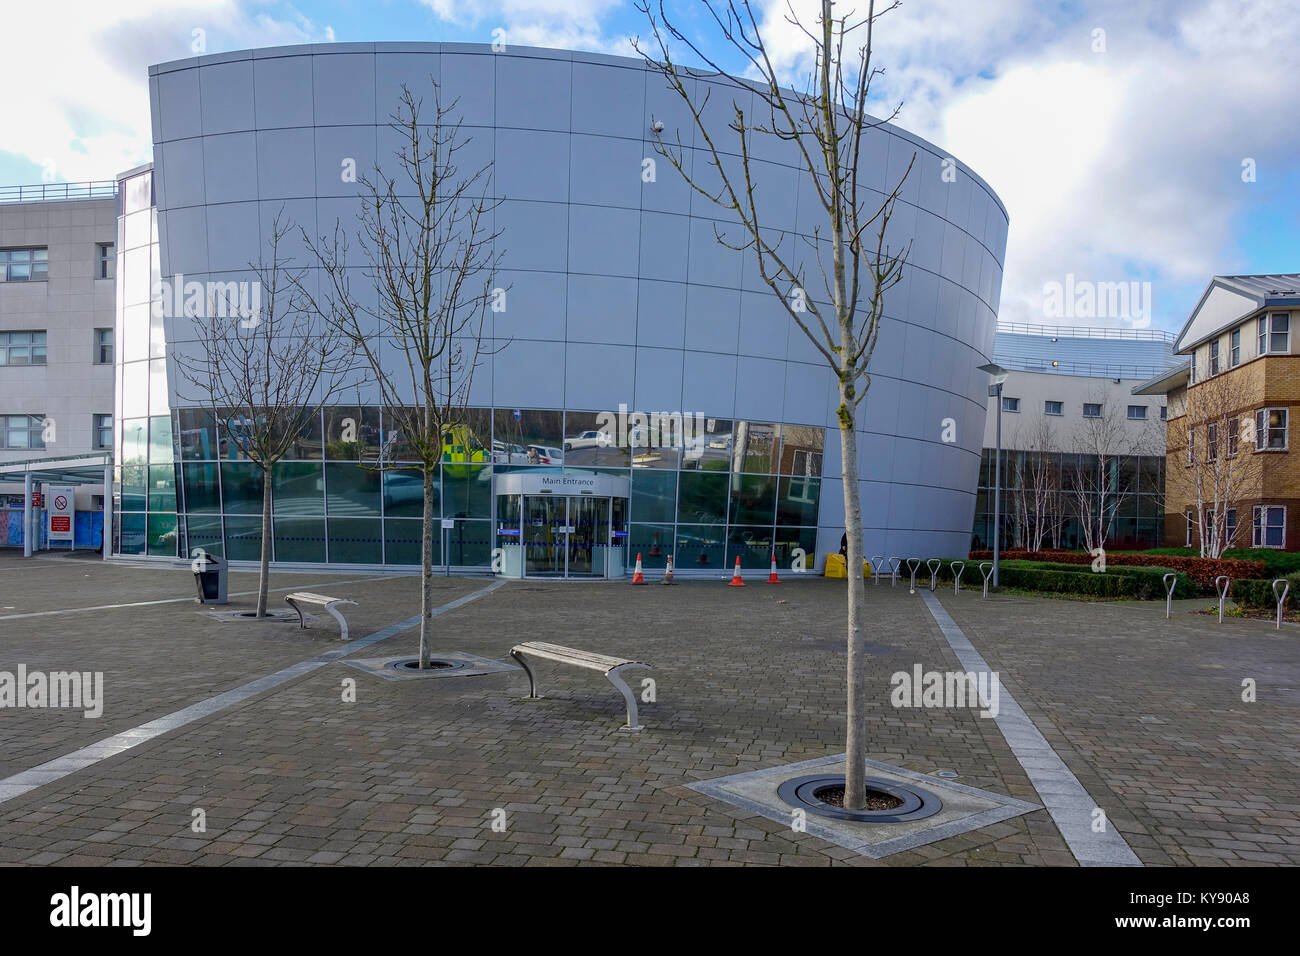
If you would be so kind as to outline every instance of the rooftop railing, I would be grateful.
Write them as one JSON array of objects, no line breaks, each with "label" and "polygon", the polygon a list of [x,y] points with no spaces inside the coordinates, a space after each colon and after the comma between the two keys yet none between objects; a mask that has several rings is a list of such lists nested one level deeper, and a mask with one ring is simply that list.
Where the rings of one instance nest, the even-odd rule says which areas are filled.
[{"label": "rooftop railing", "polygon": [[1175,365],[1135,365],[1056,361],[1035,357],[1008,355],[997,353],[994,360],[1009,369],[1033,372],[1043,372],[1099,378],[1147,380],[1171,370]]},{"label": "rooftop railing", "polygon": [[6,203],[98,199],[111,199],[117,196],[117,181],[91,181],[72,183],[45,183],[28,185],[0,186],[0,203]]},{"label": "rooftop railing", "polygon": [[1153,329],[1096,328],[1082,327],[1062,327],[1000,321],[996,324],[998,333],[1023,334],[1048,337],[1066,338],[1105,339],[1139,341],[1157,341],[1172,344],[1177,337],[1175,333]]}]

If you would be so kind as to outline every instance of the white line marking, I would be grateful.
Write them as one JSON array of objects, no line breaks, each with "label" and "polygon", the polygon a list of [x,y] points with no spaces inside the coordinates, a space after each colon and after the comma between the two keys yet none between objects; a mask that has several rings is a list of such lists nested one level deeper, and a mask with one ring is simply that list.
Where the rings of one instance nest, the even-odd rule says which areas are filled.
[{"label": "white line marking", "polygon": [[[1099,807],[1074,774],[1052,748],[1004,685],[1000,690],[998,715],[994,719],[1017,760],[1021,764],[1071,851],[1081,866],[1143,866],[1141,862],[1108,819],[1102,832],[1093,832],[1093,811]],[[970,673],[992,673],[990,668],[933,593],[921,591],[924,601],[961,665]]]},{"label": "white line marking", "polygon": [[[52,616],[101,610],[159,605],[163,604],[188,602],[197,603],[195,597],[186,597],[88,607],[23,613],[0,616],[0,620],[8,620],[46,616]],[[389,574],[369,578],[327,582],[331,586],[363,583],[389,579]],[[268,593],[300,590],[314,585],[310,583],[305,585],[269,589]],[[256,590],[231,593],[228,597],[248,596],[258,594]]]},{"label": "white line marking", "polygon": [[[384,640],[421,623],[418,615],[307,660],[295,664],[126,731],[121,732],[30,769],[0,780],[0,804],[137,746],[161,735],[218,712],[315,670],[353,652]],[[495,591],[507,582],[499,578],[490,585],[431,610],[430,617],[439,616]]]}]

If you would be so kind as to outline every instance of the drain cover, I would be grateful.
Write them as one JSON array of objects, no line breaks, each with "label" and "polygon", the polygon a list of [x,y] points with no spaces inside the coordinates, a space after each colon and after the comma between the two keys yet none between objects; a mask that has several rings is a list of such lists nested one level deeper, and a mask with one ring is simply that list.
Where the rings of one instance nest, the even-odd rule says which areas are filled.
[{"label": "drain cover", "polygon": [[884,823],[906,822],[923,819],[942,810],[942,802],[938,796],[918,787],[905,786],[895,781],[867,777],[865,781],[867,788],[903,801],[900,806],[883,810],[850,810],[835,806],[816,797],[817,791],[844,787],[845,776],[817,774],[787,780],[778,787],[778,796],[788,804],[805,810],[819,816],[845,820]]},{"label": "drain cover", "polygon": [[[429,659],[429,667],[424,670],[457,670],[469,668],[473,666],[470,662],[466,661],[439,659]],[[402,659],[389,662],[386,667],[403,671],[413,671],[417,672],[421,670],[418,657],[410,659]]]},{"label": "drain cover", "polygon": [[959,776],[956,772],[950,771],[938,771],[933,775],[947,779],[954,779]]}]

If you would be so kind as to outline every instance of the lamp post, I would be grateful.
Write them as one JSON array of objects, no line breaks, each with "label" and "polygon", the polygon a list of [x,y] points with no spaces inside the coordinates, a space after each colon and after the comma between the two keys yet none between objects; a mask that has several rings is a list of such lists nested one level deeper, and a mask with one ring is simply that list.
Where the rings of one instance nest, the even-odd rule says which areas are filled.
[{"label": "lamp post", "polygon": [[988,395],[996,398],[996,428],[993,555],[992,585],[995,590],[999,588],[1000,550],[1000,474],[1002,421],[1002,395],[1003,385],[1008,376],[1008,370],[992,362],[979,366],[979,370],[988,373],[993,379],[988,388]]}]

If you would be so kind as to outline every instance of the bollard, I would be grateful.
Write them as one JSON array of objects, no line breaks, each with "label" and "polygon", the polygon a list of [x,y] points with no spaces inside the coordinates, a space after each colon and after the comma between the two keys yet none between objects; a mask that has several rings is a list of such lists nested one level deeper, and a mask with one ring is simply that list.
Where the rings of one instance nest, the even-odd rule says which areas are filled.
[{"label": "bollard", "polygon": [[942,564],[941,560],[937,559],[929,559],[926,563],[930,573],[930,581],[929,588],[932,592],[936,590],[937,584],[937,573]]},{"label": "bollard", "polygon": [[1162,580],[1166,587],[1167,591],[1167,611],[1166,616],[1168,620],[1171,615],[1171,605],[1173,593],[1176,587],[1177,579],[1177,574],[1172,572],[1164,574]]},{"label": "bollard", "polygon": [[[1283,609],[1289,590],[1289,582],[1284,578],[1280,579],[1275,579],[1272,583],[1272,589],[1277,601],[1277,620],[1276,629],[1280,631],[1280,626],[1282,622]],[[1283,589],[1280,596],[1278,596],[1277,584],[1283,584]]]},{"label": "bollard", "polygon": [[890,557],[891,571],[891,587],[896,586],[898,580],[899,570],[902,563],[902,559],[898,557]]},{"label": "bollard", "polygon": [[916,594],[915,581],[917,572],[922,562],[920,558],[911,558],[907,560],[910,569],[910,585],[909,594]]},{"label": "bollard", "polygon": [[875,555],[870,560],[874,579],[874,583],[877,587],[880,582],[880,574],[883,569],[885,560],[883,555]]},{"label": "bollard", "polygon": [[954,595],[958,594],[960,590],[960,578],[965,566],[964,561],[952,561],[949,566],[955,571],[954,588]]},{"label": "bollard", "polygon": [[988,593],[989,582],[992,574],[993,566],[992,562],[981,562],[978,566],[983,578],[983,597],[987,599]]},{"label": "bollard", "polygon": [[[1231,579],[1226,575],[1220,575],[1215,578],[1215,585],[1216,591],[1219,591],[1219,623],[1222,623],[1224,610]],[[1219,584],[1220,581],[1224,582],[1220,591]]]}]

